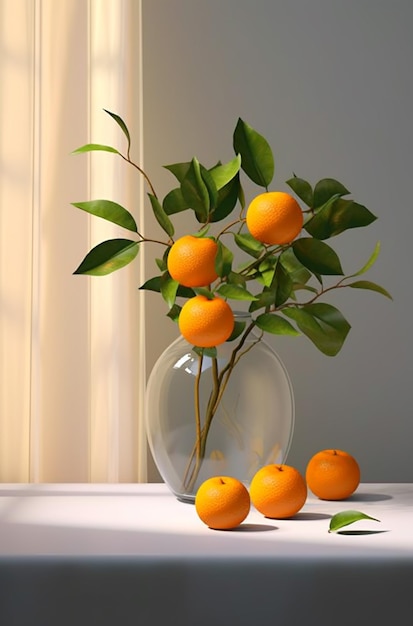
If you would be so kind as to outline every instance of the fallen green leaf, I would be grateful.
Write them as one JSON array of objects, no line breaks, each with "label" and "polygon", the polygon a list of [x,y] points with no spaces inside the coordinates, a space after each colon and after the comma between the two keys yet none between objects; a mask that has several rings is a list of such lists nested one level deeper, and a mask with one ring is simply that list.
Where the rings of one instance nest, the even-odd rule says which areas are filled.
[{"label": "fallen green leaf", "polygon": [[331,518],[328,532],[335,532],[346,526],[363,519],[371,520],[379,522],[381,521],[359,511],[353,510],[346,510],[336,514]]}]

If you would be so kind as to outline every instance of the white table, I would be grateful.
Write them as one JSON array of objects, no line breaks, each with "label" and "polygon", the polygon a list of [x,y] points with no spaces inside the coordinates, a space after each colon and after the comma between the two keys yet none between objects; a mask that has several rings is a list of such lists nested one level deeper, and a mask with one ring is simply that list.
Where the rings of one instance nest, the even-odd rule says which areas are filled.
[{"label": "white table", "polygon": [[[413,484],[362,484],[349,500],[342,502],[323,502],[310,495],[302,511],[292,520],[269,520],[253,510],[243,524],[234,531],[211,531],[198,518],[193,505],[181,503],[161,484],[121,485],[34,485],[2,484],[0,490],[0,626],[132,626],[165,624],[184,626],[273,624],[277,626],[314,625],[396,625],[413,620]],[[356,508],[382,521],[361,521],[346,528],[342,534],[328,533],[329,519],[335,512]]]}]

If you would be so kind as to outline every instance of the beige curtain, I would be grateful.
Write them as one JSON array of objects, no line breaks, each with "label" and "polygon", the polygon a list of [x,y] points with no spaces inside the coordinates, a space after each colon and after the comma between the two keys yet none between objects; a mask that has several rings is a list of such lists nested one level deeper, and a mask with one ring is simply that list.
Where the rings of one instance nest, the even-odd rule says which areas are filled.
[{"label": "beige curtain", "polygon": [[95,198],[112,199],[133,210],[141,226],[142,183],[120,158],[107,153],[88,155],[71,155],[72,150],[87,142],[106,143],[124,149],[124,135],[102,108],[114,111],[127,121],[134,139],[133,157],[142,163],[141,50],[141,1],[133,0],[0,0],[0,413],[0,482],[129,482],[146,480],[146,441],[142,419],[144,380],[144,312],[142,294],[138,291],[143,263],[136,263],[105,278],[74,277],[73,272],[91,246],[104,239],[123,235],[113,226],[90,217],[69,203]]}]

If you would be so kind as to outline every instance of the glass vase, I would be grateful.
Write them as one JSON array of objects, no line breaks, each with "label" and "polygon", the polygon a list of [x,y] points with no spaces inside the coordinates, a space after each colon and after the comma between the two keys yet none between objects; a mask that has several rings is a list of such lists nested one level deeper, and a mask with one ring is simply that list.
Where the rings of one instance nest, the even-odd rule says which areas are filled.
[{"label": "glass vase", "polygon": [[209,477],[217,475],[235,476],[247,486],[258,469],[267,464],[285,462],[291,443],[294,425],[294,396],[288,373],[279,357],[252,325],[248,314],[237,314],[236,321],[245,325],[246,331],[235,340],[224,343],[213,352],[195,350],[182,336],[175,340],[161,355],[152,369],[146,390],[146,424],[148,440],[154,461],[163,480],[179,500],[193,502],[199,485]]}]

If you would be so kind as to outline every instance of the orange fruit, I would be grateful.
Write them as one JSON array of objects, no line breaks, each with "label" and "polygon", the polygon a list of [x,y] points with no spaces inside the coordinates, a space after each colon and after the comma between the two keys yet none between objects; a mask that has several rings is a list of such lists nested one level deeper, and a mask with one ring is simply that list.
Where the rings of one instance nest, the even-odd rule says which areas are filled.
[{"label": "orange fruit", "polygon": [[355,458],[351,455],[344,451],[339,450],[327,449],[316,453],[310,460],[306,469],[306,479],[309,489],[319,498],[325,500],[341,500],[350,496],[357,488],[360,482],[360,468]]},{"label": "orange fruit", "polygon": [[307,496],[307,486],[304,478],[298,470],[294,467],[282,464],[270,464],[259,469],[253,477],[249,488],[251,500],[256,509],[266,517],[282,519],[294,516],[304,506]]},{"label": "orange fruit", "polygon": [[172,245],[168,255],[167,262],[168,271],[172,278],[181,284],[188,287],[199,287],[206,286],[216,280],[218,276],[215,270],[215,259],[217,254],[218,246],[214,240],[206,237],[196,237],[192,235],[185,235],[179,239]]},{"label": "orange fruit", "polygon": [[183,337],[190,343],[196,346],[205,348],[219,345],[227,340],[233,331],[234,325],[234,315],[231,308],[226,301],[219,297],[214,297],[210,299],[202,295],[198,295],[186,301],[181,310],[178,322],[180,331]]},{"label": "orange fruit", "polygon": [[302,229],[303,223],[303,213],[297,201],[288,193],[275,191],[262,193],[254,198],[247,209],[246,219],[247,227],[254,238],[263,243],[272,245],[289,243],[295,239]]},{"label": "orange fruit", "polygon": [[203,482],[198,489],[195,498],[195,505],[196,511],[200,519],[208,526],[213,529],[222,530],[234,528],[243,522],[250,510],[250,497],[247,488],[237,479],[233,477],[223,476],[216,476],[208,479]]}]

